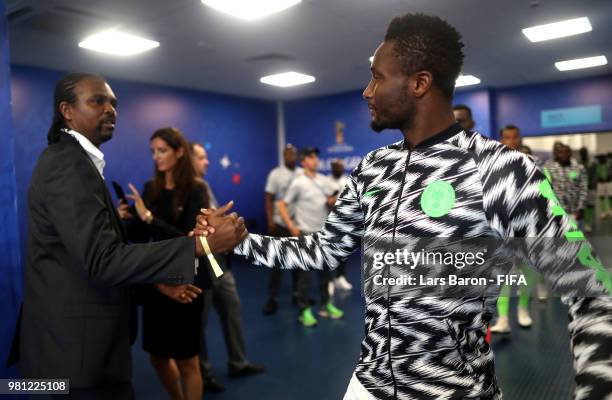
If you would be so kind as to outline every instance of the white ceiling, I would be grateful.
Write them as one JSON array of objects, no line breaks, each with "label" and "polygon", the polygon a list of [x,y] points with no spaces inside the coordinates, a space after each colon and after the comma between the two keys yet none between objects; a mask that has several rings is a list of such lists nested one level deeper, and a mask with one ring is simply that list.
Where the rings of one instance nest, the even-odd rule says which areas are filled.
[{"label": "white ceiling", "polygon": [[[205,6],[198,0],[6,0],[12,63],[72,71],[81,70],[101,73],[108,77],[273,100],[302,98],[363,88],[369,79],[369,57],[383,37],[391,16],[411,12],[421,12],[438,15],[446,19],[462,33],[466,45],[464,73],[482,78],[481,86],[504,87],[612,73],[611,65],[580,71],[559,73],[553,65],[555,61],[604,54],[612,63],[612,0],[307,0],[295,7],[257,21],[247,22],[227,16]],[[108,56],[79,48],[76,44],[90,34],[116,26],[162,43],[157,49],[129,58]],[[521,33],[521,28],[586,15],[594,28],[592,32],[568,38],[532,44]],[[284,89],[263,85],[259,81],[260,76],[292,70],[317,76],[314,84]]]}]

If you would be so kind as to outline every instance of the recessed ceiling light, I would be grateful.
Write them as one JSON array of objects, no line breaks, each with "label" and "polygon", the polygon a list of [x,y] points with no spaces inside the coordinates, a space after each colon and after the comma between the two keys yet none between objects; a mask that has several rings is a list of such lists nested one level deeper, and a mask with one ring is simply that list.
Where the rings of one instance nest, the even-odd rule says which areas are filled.
[{"label": "recessed ceiling light", "polygon": [[202,3],[216,9],[221,12],[225,13],[244,20],[252,20],[276,13],[301,3],[302,0],[260,0],[256,1],[250,0],[202,0]]},{"label": "recessed ceiling light", "polygon": [[159,42],[150,40],[113,30],[110,30],[90,36],[78,44],[79,47],[88,49],[104,53],[122,56],[134,55],[140,53],[150,50],[159,46]]},{"label": "recessed ceiling light", "polygon": [[282,87],[287,87],[300,85],[310,83],[316,81],[314,76],[307,75],[291,71],[293,72],[288,72],[272,75],[267,76],[260,78],[260,82],[271,85]]},{"label": "recessed ceiling light", "polygon": [[456,82],[455,87],[459,87],[473,85],[478,84],[482,81],[481,80],[475,76],[471,75],[461,75],[457,78]]},{"label": "recessed ceiling light", "polygon": [[560,71],[565,71],[579,69],[588,68],[605,65],[607,64],[607,60],[605,56],[602,55],[598,56],[584,58],[555,62],[555,67]]},{"label": "recessed ceiling light", "polygon": [[587,17],[580,17],[582,18],[571,19],[543,25],[540,25],[523,29],[522,32],[531,42],[537,42],[559,38],[575,35],[591,31],[592,29],[591,25]]}]

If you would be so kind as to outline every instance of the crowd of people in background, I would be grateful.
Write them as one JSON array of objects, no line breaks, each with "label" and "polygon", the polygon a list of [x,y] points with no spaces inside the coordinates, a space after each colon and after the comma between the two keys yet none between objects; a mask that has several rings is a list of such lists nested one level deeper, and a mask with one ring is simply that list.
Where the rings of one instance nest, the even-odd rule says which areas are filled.
[{"label": "crowd of people in background", "polygon": [[[500,129],[499,136],[500,142],[512,149],[517,150],[527,155],[537,163],[550,182],[561,205],[574,219],[578,227],[586,233],[593,233],[593,227],[599,221],[612,217],[611,207],[612,203],[612,153],[597,154],[594,158],[590,158],[587,148],[583,147],[575,152],[570,146],[559,141],[555,142],[548,158],[544,160],[533,154],[531,148],[523,143],[520,127],[509,123]],[[537,296],[540,301],[548,300],[548,289],[542,277],[530,266],[516,262],[512,273],[520,272],[527,282],[518,289],[517,323],[522,328],[529,328],[534,324],[528,309],[534,286],[537,286]],[[497,300],[497,319],[490,329],[492,333],[507,334],[511,332],[509,313],[512,288],[504,284]],[[476,124],[470,106],[459,104],[453,107],[456,122],[467,130],[473,130]]]}]

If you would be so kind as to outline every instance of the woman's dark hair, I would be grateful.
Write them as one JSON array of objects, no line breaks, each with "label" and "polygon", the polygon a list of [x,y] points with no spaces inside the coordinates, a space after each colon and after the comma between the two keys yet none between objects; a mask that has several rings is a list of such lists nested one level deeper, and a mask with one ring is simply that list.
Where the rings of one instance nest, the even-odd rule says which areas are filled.
[{"label": "woman's dark hair", "polygon": [[[207,198],[204,185],[197,175],[193,165],[191,150],[189,144],[180,130],[173,127],[168,127],[159,129],[153,133],[150,139],[152,141],[157,138],[161,139],[176,152],[182,150],[182,156],[178,159],[172,173],[175,185],[173,195],[173,199],[174,220],[178,219],[182,211],[182,207],[186,200],[194,185],[201,185],[205,198]],[[154,172],[152,191],[152,204],[154,207],[159,206],[162,192],[165,186],[165,173],[158,170],[156,165]]]},{"label": "woman's dark hair", "polygon": [[76,85],[83,80],[99,80],[106,82],[103,76],[87,73],[70,73],[58,81],[55,87],[54,93],[53,112],[53,117],[51,126],[48,131],[47,139],[49,144],[57,142],[61,133],[60,130],[66,127],[64,119],[59,109],[60,103],[65,102],[71,104],[75,104],[77,100],[77,96],[74,92]]}]

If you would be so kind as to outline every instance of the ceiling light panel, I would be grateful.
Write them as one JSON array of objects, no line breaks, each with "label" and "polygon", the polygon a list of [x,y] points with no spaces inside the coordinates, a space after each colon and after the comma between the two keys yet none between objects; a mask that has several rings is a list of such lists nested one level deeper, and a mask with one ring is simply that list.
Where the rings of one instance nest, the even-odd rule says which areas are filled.
[{"label": "ceiling light panel", "polygon": [[260,82],[271,85],[281,87],[288,87],[306,84],[311,83],[315,81],[315,78],[316,77],[292,71],[290,72],[281,73],[279,74],[271,75],[260,78]]},{"label": "ceiling light panel", "polygon": [[571,36],[589,32],[593,29],[587,17],[580,17],[582,18],[571,19],[548,24],[535,26],[523,29],[522,32],[531,42],[537,42]]},{"label": "ceiling light panel", "polygon": [[256,1],[252,0],[202,0],[202,3],[219,11],[241,19],[249,21],[264,17],[284,10],[294,6],[302,2],[302,0],[260,0]]},{"label": "ceiling light panel", "polygon": [[78,44],[79,47],[99,52],[120,56],[128,56],[138,54],[150,50],[159,46],[159,42],[143,38],[114,30],[110,30],[90,36]]},{"label": "ceiling light panel", "polygon": [[456,87],[468,86],[478,84],[482,81],[480,79],[473,75],[461,75],[457,78],[455,86]]},{"label": "ceiling light panel", "polygon": [[589,68],[606,65],[607,63],[607,58],[602,55],[597,56],[563,61],[555,62],[555,67],[560,71],[566,71],[580,69]]}]

